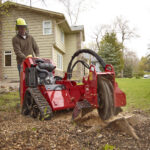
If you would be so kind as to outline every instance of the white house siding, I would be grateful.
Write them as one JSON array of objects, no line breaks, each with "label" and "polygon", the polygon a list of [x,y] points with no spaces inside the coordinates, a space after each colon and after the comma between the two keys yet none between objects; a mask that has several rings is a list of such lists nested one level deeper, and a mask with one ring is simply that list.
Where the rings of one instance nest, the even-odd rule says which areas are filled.
[{"label": "white house siding", "polygon": [[[66,72],[68,64],[72,56],[81,45],[81,41],[79,40],[84,40],[79,36],[80,34],[81,36],[80,31],[75,33],[72,32],[68,33],[68,29],[66,34],[65,32],[64,35],[64,43],[61,39],[61,31],[63,31],[63,28],[61,28],[61,25],[56,23],[57,17],[58,16],[53,16],[49,13],[41,12],[43,11],[38,11],[38,9],[34,10],[32,9],[19,6],[15,6],[14,8],[9,9],[9,16],[4,16],[0,18],[2,25],[0,23],[0,27],[2,27],[0,38],[0,64],[1,66],[0,71],[0,75],[2,75],[3,79],[6,77],[9,79],[18,80],[19,78],[17,67],[16,58],[12,45],[12,39],[16,34],[15,27],[16,19],[19,18],[24,18],[27,22],[30,35],[32,35],[37,43],[39,47],[40,51],[40,56],[41,58],[45,58],[52,59],[57,66],[57,53],[60,53],[63,57],[63,69],[60,69],[56,68],[56,74],[59,75],[63,76],[63,73]],[[52,23],[52,33],[49,35],[43,35],[43,21],[48,21],[49,19]],[[4,67],[4,52],[7,51],[11,51],[12,53],[12,66],[8,67]],[[66,26],[66,30],[69,27],[67,26]],[[74,69],[77,70],[77,68]]]},{"label": "white house siding", "polygon": [[[40,57],[47,58],[52,58],[52,46],[54,42],[54,30],[53,19],[47,15],[46,15],[39,13],[35,13],[35,12],[24,9],[18,9],[20,10],[14,9],[12,9],[10,15],[6,17],[6,16],[1,19],[3,19],[2,28],[2,40],[3,46],[2,44],[3,53],[3,57],[4,55],[4,51],[7,50],[11,50],[12,52],[12,66],[10,67],[4,67],[4,57],[2,59],[3,65],[3,76],[7,76],[9,80],[10,79],[19,79],[18,74],[16,61],[16,57],[12,47],[12,37],[16,34],[15,31],[15,22],[17,18],[21,18],[20,17],[25,19],[28,25],[29,31],[29,33],[33,36],[37,43],[39,47],[40,51]],[[52,20],[52,34],[50,35],[43,35],[43,21],[45,21],[46,20]]]},{"label": "white house siding", "polygon": [[65,36],[65,32],[64,35],[64,43],[61,39],[61,31],[64,32],[60,26],[56,23],[55,26],[55,30],[56,34],[55,39],[56,45],[64,54],[66,52],[65,47],[65,43],[66,39]]},{"label": "white house siding", "polygon": [[[76,34],[66,34],[66,38],[65,36],[66,42],[65,41],[66,47],[66,52],[64,56],[64,61],[63,68],[64,66],[64,71],[67,71],[68,64],[71,59],[73,54],[76,52],[77,48],[77,43]],[[76,70],[76,66],[75,69],[73,70]]]}]

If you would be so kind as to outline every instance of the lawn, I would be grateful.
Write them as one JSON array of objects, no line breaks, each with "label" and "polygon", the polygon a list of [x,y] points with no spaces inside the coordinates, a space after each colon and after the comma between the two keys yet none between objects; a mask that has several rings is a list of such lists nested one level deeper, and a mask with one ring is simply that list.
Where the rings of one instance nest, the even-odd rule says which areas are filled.
[{"label": "lawn", "polygon": [[12,92],[8,93],[0,94],[0,110],[7,111],[11,111],[15,109],[17,105],[21,104],[20,103],[19,92]]},{"label": "lawn", "polygon": [[[116,81],[117,81],[120,88],[120,89],[126,93],[127,101],[127,106],[125,107],[125,111],[127,109],[129,110],[136,109],[138,108],[143,110],[148,111],[150,112],[150,79],[127,79],[117,78]],[[17,92],[10,92],[12,93],[0,94],[0,110],[11,111],[11,110],[16,108],[16,105],[20,104],[19,95],[19,93]]]},{"label": "lawn", "polygon": [[138,108],[146,111],[150,111],[150,79],[123,79],[120,78],[116,79],[121,90],[125,92],[126,94],[127,101],[127,105],[125,109],[127,109]]}]

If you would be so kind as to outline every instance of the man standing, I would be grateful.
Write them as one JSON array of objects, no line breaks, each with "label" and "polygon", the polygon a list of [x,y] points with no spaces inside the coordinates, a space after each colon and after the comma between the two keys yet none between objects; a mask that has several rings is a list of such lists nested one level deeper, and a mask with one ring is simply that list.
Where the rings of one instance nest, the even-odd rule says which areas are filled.
[{"label": "man standing", "polygon": [[31,35],[29,35],[27,31],[28,31],[26,21],[22,18],[18,18],[16,21],[16,31],[17,33],[15,37],[13,37],[12,42],[15,54],[16,54],[17,65],[19,73],[20,76],[21,64],[25,58],[29,56],[30,55],[34,56],[35,53],[36,57],[39,57],[39,49],[34,39]]}]

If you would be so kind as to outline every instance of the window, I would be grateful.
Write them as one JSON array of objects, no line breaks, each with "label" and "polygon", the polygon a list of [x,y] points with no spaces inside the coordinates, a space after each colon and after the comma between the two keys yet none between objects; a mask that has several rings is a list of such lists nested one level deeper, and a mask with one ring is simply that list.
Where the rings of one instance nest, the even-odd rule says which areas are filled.
[{"label": "window", "polygon": [[57,53],[57,68],[62,70],[63,68],[63,56],[59,53]]},{"label": "window", "polygon": [[64,33],[65,32],[61,31],[61,40],[64,44]]},{"label": "window", "polygon": [[5,51],[4,54],[4,66],[11,66],[12,64],[12,59],[11,61],[12,53],[11,51]]},{"label": "window", "polygon": [[50,21],[43,21],[43,35],[47,35],[52,34],[52,22]]}]

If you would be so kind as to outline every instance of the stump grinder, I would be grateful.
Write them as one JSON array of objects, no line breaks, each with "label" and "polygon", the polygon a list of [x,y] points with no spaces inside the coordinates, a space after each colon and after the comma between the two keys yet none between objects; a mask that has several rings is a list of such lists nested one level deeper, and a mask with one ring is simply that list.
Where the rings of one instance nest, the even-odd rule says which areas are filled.
[{"label": "stump grinder", "polygon": [[[51,118],[56,111],[64,110],[73,109],[72,119],[74,119],[80,114],[83,116],[94,109],[97,109],[99,115],[102,120],[108,120],[111,116],[116,115],[121,111],[121,107],[126,105],[126,97],[125,93],[120,90],[115,80],[115,73],[112,65],[105,63],[100,56],[93,51],[88,49],[83,49],[75,52],[70,61],[68,65],[67,71],[63,77],[55,76],[55,70],[56,66],[54,65],[53,61],[49,59],[35,58],[34,57],[26,58],[22,64],[20,79],[20,84],[21,106],[21,111],[23,115],[29,115],[34,118],[37,118],[41,120],[47,120]],[[88,76],[86,79],[83,75],[82,83],[79,84],[77,81],[71,79],[73,71],[75,67],[80,62],[84,67],[88,69]],[[84,53],[89,54],[96,58],[97,62],[101,65],[101,71],[96,71],[95,65],[91,64],[90,65],[83,60],[76,59],[79,55]]]}]

